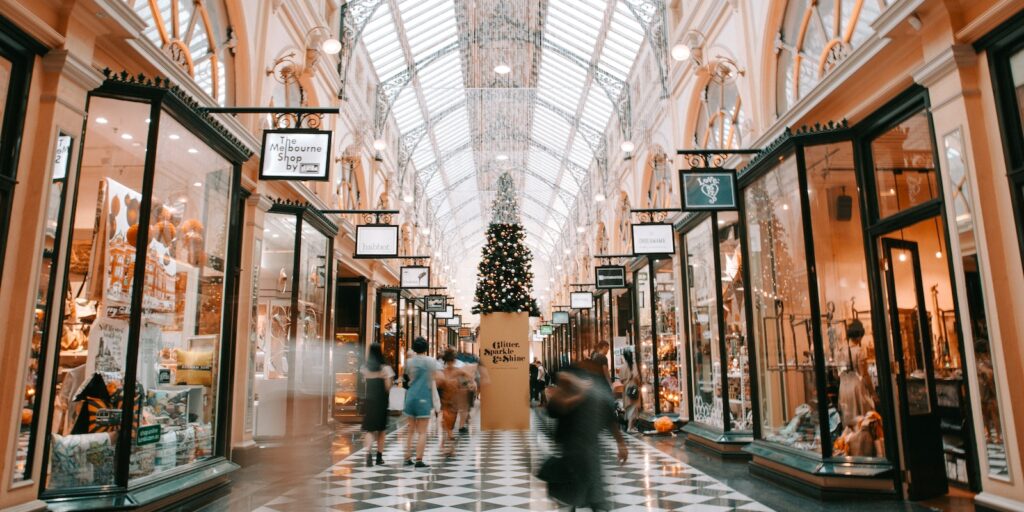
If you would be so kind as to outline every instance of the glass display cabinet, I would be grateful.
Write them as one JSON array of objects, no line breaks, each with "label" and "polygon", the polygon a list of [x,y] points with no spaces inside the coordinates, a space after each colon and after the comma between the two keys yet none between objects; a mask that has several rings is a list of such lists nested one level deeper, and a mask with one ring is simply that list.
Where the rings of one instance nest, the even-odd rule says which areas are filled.
[{"label": "glass display cabinet", "polygon": [[634,271],[633,278],[636,294],[636,334],[638,359],[642,383],[641,392],[642,410],[648,415],[671,414],[686,418],[686,405],[683,399],[686,385],[682,373],[681,346],[679,338],[676,301],[677,287],[674,257],[645,260],[644,266]]},{"label": "glass display cabinet", "polygon": [[693,215],[685,221],[682,240],[682,269],[687,278],[687,290],[682,294],[688,343],[691,421],[682,429],[688,433],[687,442],[705,447],[722,456],[748,457],[741,449],[753,439],[753,410],[747,341],[745,288],[742,276],[743,259],[740,244],[740,218],[738,213],[729,211]]},{"label": "glass display cabinet", "polygon": [[[750,385],[758,400],[751,417],[756,440],[743,449],[753,456],[752,472],[794,474],[803,481],[827,490],[829,477],[842,477],[845,488],[891,493],[893,465],[886,459],[884,423],[890,421],[880,400],[879,377],[884,351],[877,354],[869,289],[861,213],[861,200],[851,136],[843,126],[821,130],[789,132],[750,162],[739,174],[742,223],[745,229],[742,258],[742,282],[746,295],[747,350],[757,378]],[[734,332],[726,318],[717,318],[718,329],[696,321],[691,327],[699,336],[694,354],[695,383],[707,376],[731,388],[732,382],[715,374],[731,367],[733,354],[705,352],[701,343],[706,339],[714,340],[718,351],[730,351],[728,336]],[[691,291],[690,315],[703,319],[702,303],[719,300],[718,316],[725,312],[726,287],[734,277],[723,267],[719,272],[723,295],[712,299],[706,292]],[[707,228],[695,227],[691,234],[695,245],[708,244]],[[721,243],[721,217],[712,228],[710,244]],[[713,385],[694,394],[714,401],[717,393]],[[728,267],[722,245],[718,246],[718,265]],[[733,426],[732,406],[729,415],[713,420]],[[747,390],[738,388],[736,399]]]},{"label": "glass display cabinet", "polygon": [[333,267],[331,263],[332,244],[338,228],[316,211],[304,205],[277,202],[265,214],[263,253],[261,259],[258,323],[262,327],[256,354],[255,411],[255,437],[260,440],[313,435],[328,424],[334,396],[335,373],[332,366],[333,338],[328,316]]},{"label": "glass display cabinet", "polygon": [[68,173],[66,184],[73,207],[61,229],[53,232],[54,296],[44,307],[58,326],[39,347],[49,355],[40,360],[40,385],[49,387],[49,411],[43,445],[43,500],[60,500],[60,509],[115,508],[130,503],[143,506],[188,486],[222,477],[237,466],[226,459],[226,436],[232,374],[226,366],[234,351],[242,193],[239,183],[241,164],[252,155],[214,120],[193,108],[195,102],[165,81],[109,74],[103,85],[90,94],[78,168]]}]

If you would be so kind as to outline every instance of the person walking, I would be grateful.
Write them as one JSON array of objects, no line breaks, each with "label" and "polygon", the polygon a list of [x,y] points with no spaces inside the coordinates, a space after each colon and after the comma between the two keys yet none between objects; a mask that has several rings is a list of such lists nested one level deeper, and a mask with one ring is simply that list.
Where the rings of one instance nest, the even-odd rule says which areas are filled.
[{"label": "person walking", "polygon": [[555,380],[556,384],[548,402],[548,413],[558,421],[554,439],[561,449],[561,457],[553,457],[544,463],[538,477],[547,482],[551,497],[572,507],[588,507],[595,511],[610,510],[604,487],[601,458],[602,448],[598,436],[607,428],[617,442],[617,459],[621,465],[628,459],[628,450],[613,413],[613,399],[606,382],[589,368],[574,365],[556,374]]},{"label": "person walking", "polygon": [[531,402],[538,399],[537,397],[539,384],[539,360],[535,359],[529,366],[529,376],[530,398]]},{"label": "person walking", "polygon": [[538,373],[537,384],[538,388],[537,393],[539,402],[542,407],[546,405],[547,402],[546,397],[546,390],[548,382],[548,375],[542,363],[543,362],[537,361]]},{"label": "person walking", "polygon": [[[414,465],[418,468],[430,467],[423,460],[427,431],[433,409],[433,398],[437,368],[435,361],[431,358],[425,355],[429,347],[428,343],[423,337],[416,337],[411,345],[416,356],[406,360],[405,367],[405,374],[409,376],[409,386],[406,396],[404,412],[408,419],[409,424],[405,450],[405,465]],[[416,459],[414,464],[413,457],[414,436],[416,438],[415,451]]]},{"label": "person walking", "polygon": [[437,386],[440,392],[441,410],[441,452],[447,457],[452,457],[455,452],[455,438],[453,432],[459,412],[466,409],[465,403],[468,397],[467,393],[470,377],[464,370],[455,366],[455,350],[449,349],[443,354],[442,359],[445,365],[443,372],[437,377]]},{"label": "person walking", "polygon": [[381,346],[375,343],[370,346],[366,364],[361,370],[365,383],[366,392],[363,401],[364,417],[362,423],[362,429],[365,435],[366,459],[366,466],[373,466],[372,452],[373,442],[376,438],[376,465],[384,464],[382,456],[387,425],[388,393],[394,381],[394,371],[384,361]]},{"label": "person walking", "polygon": [[623,405],[627,426],[627,432],[632,431],[635,427],[636,417],[641,404],[641,385],[642,381],[640,373],[634,362],[634,356],[632,350],[626,349],[622,353],[626,365],[621,368],[620,372],[620,376],[623,386]]}]

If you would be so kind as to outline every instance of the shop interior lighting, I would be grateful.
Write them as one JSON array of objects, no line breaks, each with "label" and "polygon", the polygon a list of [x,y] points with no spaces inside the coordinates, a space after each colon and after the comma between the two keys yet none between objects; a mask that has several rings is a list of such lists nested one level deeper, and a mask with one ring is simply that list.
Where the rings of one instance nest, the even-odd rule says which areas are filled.
[{"label": "shop interior lighting", "polygon": [[186,151],[191,154],[197,154],[199,151],[195,148],[190,148]]},{"label": "shop interior lighting", "polygon": [[180,135],[171,133],[168,137],[171,140],[178,140],[181,138]]},{"label": "shop interior lighting", "polygon": [[132,140],[133,138],[134,137],[130,134],[128,133],[124,133],[119,137],[124,140]]},{"label": "shop interior lighting", "polygon": [[108,120],[104,117],[97,117],[96,119],[96,123],[101,124],[107,124],[108,122]]},{"label": "shop interior lighting", "polygon": [[200,182],[198,181],[193,183],[193,186],[198,188],[203,186],[204,185]]}]

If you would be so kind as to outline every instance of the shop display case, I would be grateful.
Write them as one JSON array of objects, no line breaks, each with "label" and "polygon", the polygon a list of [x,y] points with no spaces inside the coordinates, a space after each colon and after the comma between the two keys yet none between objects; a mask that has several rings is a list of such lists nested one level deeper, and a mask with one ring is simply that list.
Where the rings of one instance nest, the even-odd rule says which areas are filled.
[{"label": "shop display case", "polygon": [[337,228],[315,210],[304,205],[277,202],[265,213],[263,253],[261,259],[258,319],[259,328],[255,378],[255,438],[262,441],[280,438],[322,434],[332,410],[335,377],[332,366],[332,344],[328,316],[333,267],[329,259]]},{"label": "shop display case", "polygon": [[335,419],[348,423],[361,421],[360,402],[363,391],[363,380],[359,372],[366,350],[364,339],[363,319],[366,315],[366,293],[367,281],[363,278],[339,278],[336,285],[335,302],[335,322],[333,356],[334,378],[333,413]]},{"label": "shop display case", "polygon": [[672,414],[686,419],[685,384],[682,372],[681,347],[678,330],[676,298],[677,291],[674,258],[662,258],[646,263],[632,274],[636,292],[636,332],[638,360],[642,383],[641,390],[642,411],[648,415]]},{"label": "shop display case", "polygon": [[687,442],[702,445],[723,456],[747,456],[741,449],[753,439],[753,407],[750,378],[743,278],[739,230],[739,215],[734,212],[713,212],[689,217],[683,230],[683,268],[687,276],[687,290],[683,295],[689,344],[690,407],[692,420],[683,429],[689,433]]},{"label": "shop display case", "polygon": [[[842,475],[849,487],[883,491],[891,486],[892,464],[887,460],[883,426],[887,419],[878,394],[879,374],[868,281],[853,145],[845,129],[787,134],[768,151],[759,155],[740,173],[741,209],[745,231],[742,276],[748,300],[746,318],[751,336],[747,349],[755,366],[757,402],[753,417],[756,440],[744,449],[754,457],[754,472],[775,471],[781,465],[806,474],[805,480],[827,487],[820,478]],[[720,326],[718,336],[729,336],[730,331]],[[719,350],[729,350],[728,345],[719,339]],[[718,357],[721,366],[733,364]]]},{"label": "shop display case", "polygon": [[52,390],[44,458],[43,499],[59,499],[66,510],[153,501],[176,489],[175,478],[189,479],[193,485],[224,475],[236,466],[224,459],[229,380],[222,363],[233,350],[238,258],[241,193],[238,183],[241,162],[251,156],[213,120],[191,109],[189,99],[164,84],[111,77],[90,96],[79,169],[69,175],[68,185],[76,202],[67,233],[53,232],[59,243],[64,272],[54,284],[55,298],[43,307],[58,318],[59,331],[47,336],[53,363],[44,382]]}]

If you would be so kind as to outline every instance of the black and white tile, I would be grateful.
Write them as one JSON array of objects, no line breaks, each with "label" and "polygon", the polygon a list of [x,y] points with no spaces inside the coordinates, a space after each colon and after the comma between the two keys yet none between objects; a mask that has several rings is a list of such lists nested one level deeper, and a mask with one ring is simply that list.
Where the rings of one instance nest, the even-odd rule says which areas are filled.
[{"label": "black and white tile", "polygon": [[[440,453],[436,429],[433,424],[424,460],[432,467],[420,469],[402,465],[406,429],[390,434],[384,456],[386,465],[365,467],[365,450],[361,450],[256,509],[260,512],[311,511],[420,511],[435,510],[470,511],[559,510],[559,505],[548,498],[545,484],[533,475],[552,452],[551,432],[554,424],[535,415],[530,432],[481,432],[474,429],[472,435],[460,435],[455,458],[446,460]],[[771,510],[709,476],[646,444],[629,438],[630,459],[621,467],[614,461],[615,447],[611,437],[605,439],[606,467],[604,474],[609,501],[617,511],[767,511]]]}]

